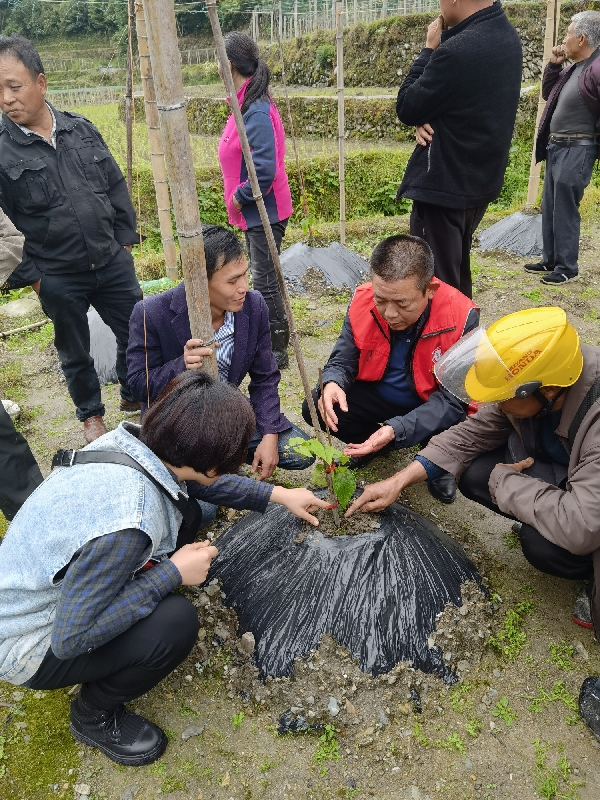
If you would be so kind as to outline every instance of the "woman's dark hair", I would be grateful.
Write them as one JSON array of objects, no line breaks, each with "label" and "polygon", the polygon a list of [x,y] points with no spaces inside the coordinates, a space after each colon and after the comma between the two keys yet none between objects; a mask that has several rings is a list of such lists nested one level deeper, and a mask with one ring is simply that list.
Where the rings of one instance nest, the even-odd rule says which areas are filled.
[{"label": "woman's dark hair", "polygon": [[252,76],[247,88],[241,110],[242,114],[246,112],[252,103],[265,99],[271,101],[269,90],[270,73],[267,65],[259,56],[259,50],[258,46],[251,37],[243,33],[234,31],[226,34],[224,38],[227,57],[231,63],[242,76],[247,77]]},{"label": "woman's dark hair", "polygon": [[236,234],[219,225],[214,225],[206,224],[202,226],[206,264],[207,278],[210,281],[216,271],[220,270],[227,263],[237,260],[245,254],[241,243]]},{"label": "woman's dark hair", "polygon": [[21,62],[27,69],[34,80],[41,74],[45,74],[44,68],[40,56],[30,40],[20,35],[14,34],[8,37],[4,36],[0,36],[0,57],[12,57]]},{"label": "woman's dark hair", "polygon": [[206,474],[213,470],[217,474],[235,473],[246,460],[248,445],[256,427],[256,419],[251,404],[238,389],[230,384],[216,380],[202,371],[187,371],[172,379],[144,415],[139,438],[157,457],[176,467],[190,467],[194,470]]}]

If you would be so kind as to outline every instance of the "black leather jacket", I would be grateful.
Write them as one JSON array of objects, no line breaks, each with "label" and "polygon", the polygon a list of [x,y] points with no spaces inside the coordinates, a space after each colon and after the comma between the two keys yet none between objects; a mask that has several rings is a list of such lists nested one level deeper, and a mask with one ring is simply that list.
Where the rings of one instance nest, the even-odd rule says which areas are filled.
[{"label": "black leather jacket", "polygon": [[3,113],[0,123],[0,206],[25,237],[23,260],[9,279],[8,285],[13,288],[29,285],[46,273],[67,273],[94,269],[110,262],[121,246],[138,242],[135,213],[123,175],[97,129],[81,115],[52,109],[56,119],[56,148],[38,136],[26,134]]}]

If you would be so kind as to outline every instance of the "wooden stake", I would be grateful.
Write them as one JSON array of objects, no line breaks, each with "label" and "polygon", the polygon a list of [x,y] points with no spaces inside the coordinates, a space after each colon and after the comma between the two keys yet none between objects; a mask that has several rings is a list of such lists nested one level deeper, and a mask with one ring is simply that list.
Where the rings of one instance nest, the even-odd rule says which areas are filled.
[{"label": "wooden stake", "polygon": [[[215,344],[210,307],[201,221],[199,213],[193,157],[187,120],[174,8],[173,0],[144,0],[144,10],[147,27],[148,41],[167,169],[178,235],[192,337],[201,340],[204,346],[211,347]],[[203,369],[216,378],[219,374],[213,348],[213,356],[203,358]]]},{"label": "wooden stake", "polygon": [[[340,528],[340,523],[339,512],[337,506],[337,500],[333,485],[332,473],[326,470],[332,466],[330,465],[326,465],[325,477],[330,494],[331,504],[333,506],[332,511],[336,528]],[[325,414],[324,419],[326,428],[327,438],[329,446],[332,446],[331,434],[328,421]],[[324,389],[323,377],[321,367],[318,371],[319,378],[320,396],[323,397]]]},{"label": "wooden stake", "polygon": [[561,0],[547,0],[547,11],[542,63],[540,81],[540,89],[534,134],[526,203],[525,208],[529,209],[535,206],[539,189],[541,169],[541,162],[536,163],[536,142],[538,130],[545,104],[542,94],[542,78],[544,69],[550,58],[557,39]]},{"label": "wooden stake", "polygon": [[166,277],[170,280],[177,280],[178,274],[177,256],[174,239],[171,216],[171,204],[155,92],[148,45],[148,41],[142,0],[138,0],[135,4],[136,26],[141,77],[143,86],[146,124],[148,131],[149,145],[161,237],[166,267]]},{"label": "wooden stake", "polygon": [[336,39],[337,61],[337,85],[338,107],[338,143],[340,210],[340,243],[345,245],[346,223],[345,192],[345,120],[344,87],[343,46],[343,30],[344,14],[342,2],[336,2]]},{"label": "wooden stake", "polygon": [[133,87],[133,32],[134,0],[128,0],[128,17],[127,28],[128,32],[127,45],[126,78],[125,109],[126,139],[126,159],[127,183],[129,194],[131,197],[133,180],[133,147],[132,140],[133,136],[132,119]]},{"label": "wooden stake", "polygon": [[207,0],[206,4],[215,42],[222,75],[224,80],[242,149],[251,187],[264,230],[288,321],[290,336],[293,346],[313,427],[317,438],[324,444],[325,440],[320,425],[307,374],[305,361],[302,353],[298,334],[273,233],[259,185],[231,72],[216,7],[216,0]]}]

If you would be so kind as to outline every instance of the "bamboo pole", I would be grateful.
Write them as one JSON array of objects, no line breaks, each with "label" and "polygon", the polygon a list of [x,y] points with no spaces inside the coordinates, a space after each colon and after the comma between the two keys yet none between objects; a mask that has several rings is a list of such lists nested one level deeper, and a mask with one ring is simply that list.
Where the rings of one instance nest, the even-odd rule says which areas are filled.
[{"label": "bamboo pole", "polygon": [[344,14],[342,2],[336,2],[336,39],[337,61],[337,85],[338,107],[338,163],[340,202],[340,243],[345,245],[346,225],[345,186],[345,119],[344,86],[343,45],[343,32]]},{"label": "bamboo pole", "polygon": [[[545,101],[542,95],[542,82],[540,82],[540,88],[534,134],[526,203],[525,208],[530,209],[535,206],[539,189],[541,169],[541,162],[536,163],[536,142],[539,126],[545,105]],[[558,31],[558,23],[560,16],[560,0],[547,0],[546,21],[545,34],[543,47],[542,72],[542,78],[544,69],[550,58],[555,44]]]},{"label": "bamboo pole", "polygon": [[177,258],[171,218],[171,204],[155,92],[149,52],[145,18],[142,0],[137,0],[135,6],[136,24],[140,70],[144,94],[145,116],[148,132],[151,161],[161,237],[166,267],[166,277],[171,280],[176,280],[178,276]]},{"label": "bamboo pole", "polygon": [[[180,57],[177,37],[174,5],[172,0],[144,0],[144,12],[147,29],[148,42],[167,169],[178,235],[192,337],[201,340],[204,346],[211,347],[214,343],[214,334],[210,307],[201,221],[199,211],[193,158],[186,114],[186,101],[184,97]],[[218,378],[217,363],[213,348],[213,356],[203,358],[202,369]]]},{"label": "bamboo pole", "polygon": [[[289,326],[290,336],[294,350],[313,427],[317,438],[324,445],[325,439],[320,426],[297,330],[274,237],[260,188],[232,76],[216,7],[216,0],[205,0],[215,42],[222,75],[229,98],[253,194],[265,233],[270,253],[273,263]],[[336,523],[339,527],[339,517]],[[151,0],[145,0],[146,4]],[[330,490],[333,496],[332,486]]]},{"label": "bamboo pole", "polygon": [[132,114],[133,92],[133,20],[134,10],[133,8],[134,0],[128,0],[127,33],[128,31],[127,44],[126,77],[125,110],[126,138],[126,161],[127,183],[129,195],[131,196],[133,183],[133,137]]}]

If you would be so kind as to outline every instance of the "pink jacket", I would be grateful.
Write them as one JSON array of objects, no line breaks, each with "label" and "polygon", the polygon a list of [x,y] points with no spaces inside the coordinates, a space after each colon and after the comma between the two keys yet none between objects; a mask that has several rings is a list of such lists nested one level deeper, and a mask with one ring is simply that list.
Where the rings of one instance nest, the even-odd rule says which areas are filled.
[{"label": "pink jacket", "polygon": [[[264,199],[270,223],[288,219],[293,212],[289,185],[284,163],[285,151],[285,134],[282,122],[276,105],[266,99],[255,101],[243,115],[244,122],[262,195]],[[218,155],[224,182],[224,197],[228,213],[229,223],[243,230],[262,225],[256,203],[253,196],[233,114],[227,120],[218,148]],[[242,106],[249,79],[237,93],[238,103]],[[236,209],[232,201],[233,194],[242,206],[242,212]]]}]

